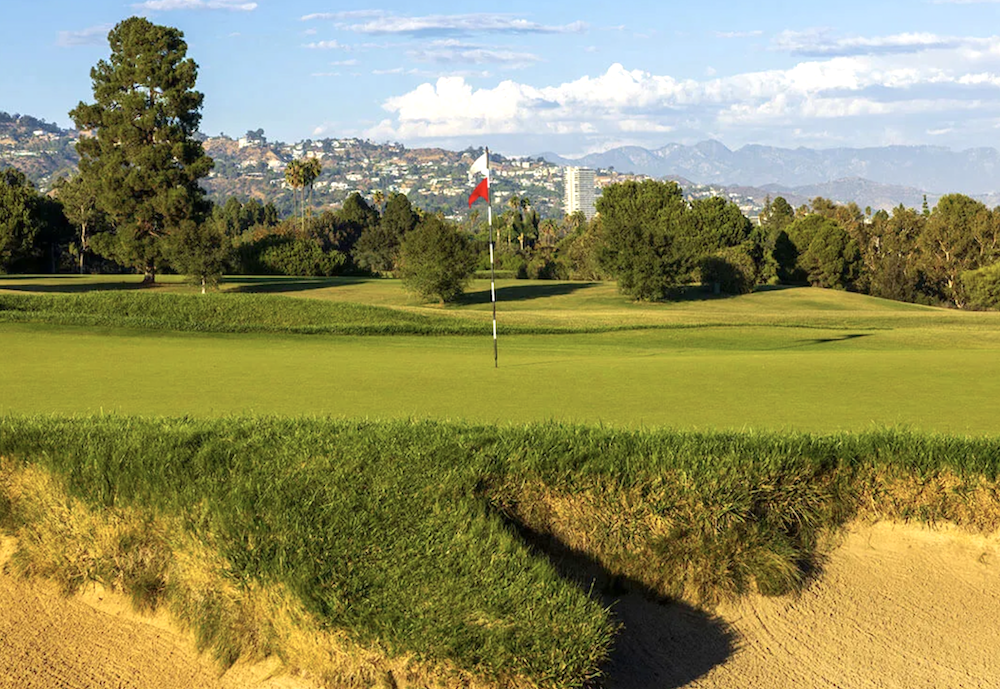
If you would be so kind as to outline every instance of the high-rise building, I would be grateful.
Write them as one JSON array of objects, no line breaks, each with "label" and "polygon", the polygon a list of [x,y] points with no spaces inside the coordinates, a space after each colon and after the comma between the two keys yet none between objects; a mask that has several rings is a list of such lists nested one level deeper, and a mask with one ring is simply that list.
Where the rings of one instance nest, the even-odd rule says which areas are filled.
[{"label": "high-rise building", "polygon": [[588,220],[592,219],[596,214],[595,199],[595,171],[587,168],[573,167],[565,167],[564,172],[565,186],[564,205],[565,213],[569,215],[577,211],[582,211]]}]

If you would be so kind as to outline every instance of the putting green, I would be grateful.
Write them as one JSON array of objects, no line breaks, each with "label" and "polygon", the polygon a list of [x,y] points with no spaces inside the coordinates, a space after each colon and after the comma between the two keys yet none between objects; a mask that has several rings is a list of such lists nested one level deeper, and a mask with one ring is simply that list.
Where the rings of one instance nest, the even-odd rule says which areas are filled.
[{"label": "putting green", "polygon": [[0,413],[112,413],[209,416],[239,413],[384,418],[442,418],[505,423],[548,420],[694,429],[792,429],[814,431],[861,430],[875,426],[898,426],[951,433],[996,435],[1000,430],[1000,353],[995,334],[962,327],[865,330],[762,326],[703,327],[580,335],[510,336],[501,340],[500,367],[494,371],[490,339],[467,337],[348,337],[151,333],[3,323],[0,327],[0,345],[6,363],[0,368]]}]

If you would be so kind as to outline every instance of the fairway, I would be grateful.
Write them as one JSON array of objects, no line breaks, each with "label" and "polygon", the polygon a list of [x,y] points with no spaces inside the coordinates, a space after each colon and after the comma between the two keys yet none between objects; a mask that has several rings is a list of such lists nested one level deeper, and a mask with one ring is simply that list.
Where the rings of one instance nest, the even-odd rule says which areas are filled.
[{"label": "fairway", "polygon": [[[469,677],[444,686],[571,687],[646,688],[667,677],[670,687],[741,686],[749,676],[769,686],[798,668],[820,667],[824,677],[865,677],[871,656],[908,659],[912,629],[988,629],[997,597],[982,594],[983,550],[952,570],[921,564],[919,581],[949,581],[958,599],[919,586],[904,608],[928,613],[905,618],[893,599],[880,608],[878,592],[897,585],[894,560],[873,560],[869,530],[838,560],[835,537],[855,521],[945,522],[990,533],[1000,521],[996,488],[1000,462],[1000,314],[953,311],[810,288],[765,289],[742,297],[712,298],[692,288],[661,304],[629,303],[608,283],[501,282],[499,368],[494,368],[488,286],[478,281],[461,303],[447,307],[415,301],[395,280],[230,278],[221,293],[202,295],[173,278],[153,289],[134,289],[134,278],[90,276],[0,279],[0,526],[17,539],[18,558],[72,591],[105,571],[131,599],[170,610],[221,663],[257,658],[263,643],[289,666],[367,686],[401,686],[392,677]],[[977,676],[982,651],[944,652],[927,675]],[[854,639],[831,621],[871,613],[850,649],[822,648],[815,639]],[[958,561],[971,543],[966,538],[943,557]],[[987,611],[955,623],[956,608]],[[913,557],[911,542],[886,542]],[[773,638],[788,652],[775,657]]]},{"label": "fairway", "polygon": [[[964,313],[890,302],[841,292],[803,288],[760,292],[735,299],[687,299],[669,304],[633,305],[614,293],[613,284],[513,282],[500,287],[519,298],[500,305],[502,323],[566,328],[565,334],[504,336],[501,327],[500,368],[494,370],[490,335],[374,336],[196,333],[24,323],[0,323],[5,364],[0,371],[0,413],[122,414],[216,416],[240,413],[373,418],[443,419],[506,423],[554,420],[631,427],[665,427],[685,429],[860,430],[887,426],[953,433],[994,435],[1000,430],[1000,324],[996,314]],[[447,319],[478,319],[489,315],[480,284],[462,306],[445,309],[417,304],[393,280],[237,281],[230,289],[272,291],[330,301],[356,301]],[[52,278],[28,283],[40,291],[82,291],[106,285],[97,278]],[[581,329],[632,325],[646,329],[580,333]],[[23,293],[29,284],[0,279],[0,285]],[[272,295],[277,311],[292,296]],[[173,284],[165,292],[189,289]]]}]

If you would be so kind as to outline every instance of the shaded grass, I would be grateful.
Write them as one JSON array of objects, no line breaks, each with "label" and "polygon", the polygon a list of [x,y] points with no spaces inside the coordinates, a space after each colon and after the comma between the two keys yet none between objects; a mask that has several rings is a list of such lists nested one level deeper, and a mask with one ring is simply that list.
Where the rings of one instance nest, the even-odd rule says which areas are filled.
[{"label": "shaded grass", "polygon": [[118,291],[70,295],[0,294],[0,322],[43,323],[68,326],[109,327],[167,331],[363,335],[410,334],[460,335],[483,334],[484,326],[470,320],[411,313],[383,307],[346,303],[332,303],[264,295],[226,294],[192,295]]},{"label": "shaded grass", "polygon": [[503,427],[460,424],[231,418],[217,421],[183,419],[4,417],[0,421],[0,455],[39,465],[63,477],[72,493],[96,509],[140,509],[178,521],[187,534],[207,534],[242,586],[281,587],[326,626],[346,632],[354,643],[457,667],[502,685],[522,678],[533,686],[581,686],[597,675],[615,629],[614,619],[582,589],[563,579],[542,554],[521,539],[522,528],[552,537],[616,574],[661,596],[710,601],[755,589],[774,594],[796,589],[822,564],[822,535],[857,517],[944,519],[985,531],[1000,528],[1000,440],[885,432],[833,435],[627,431],[555,424]]},{"label": "shaded grass", "polygon": [[[492,326],[485,312],[434,308],[415,309],[373,305],[334,300],[304,299],[272,294],[215,293],[206,295],[132,290],[97,290],[83,293],[0,293],[0,323],[25,323],[157,331],[220,333],[260,333],[310,335],[388,335],[489,336]],[[652,330],[680,330],[714,328],[780,327],[810,330],[887,329],[880,323],[839,323],[795,321],[755,321],[744,318],[701,318],[696,321],[632,318],[644,314],[593,315],[571,309],[562,313],[504,314],[501,320],[502,334],[576,334]],[[566,290],[555,290],[556,284],[545,292],[534,286],[504,288],[531,294],[568,293],[587,287],[566,284]]]}]

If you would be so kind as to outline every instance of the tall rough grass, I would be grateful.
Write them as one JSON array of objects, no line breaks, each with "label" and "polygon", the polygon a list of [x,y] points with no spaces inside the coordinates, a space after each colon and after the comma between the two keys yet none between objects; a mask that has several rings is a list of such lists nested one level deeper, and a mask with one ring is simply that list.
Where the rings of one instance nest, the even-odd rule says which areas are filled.
[{"label": "tall rough grass", "polygon": [[[543,552],[521,537],[526,530],[551,537],[616,575],[661,596],[708,602],[755,588],[769,594],[794,590],[821,565],[823,536],[856,517],[948,520],[986,531],[1000,527],[1000,439],[969,439],[895,432],[837,435],[624,431],[552,424],[502,428],[460,424],[235,418],[209,421],[101,417],[80,419],[0,417],[0,453],[20,468],[34,464],[62,478],[71,494],[94,510],[133,510],[151,520],[167,519],[225,561],[236,590],[282,590],[325,628],[342,633],[357,647],[382,649],[387,657],[409,657],[450,666],[493,683],[559,687],[583,685],[598,674],[615,632],[614,617],[577,585],[562,578]],[[142,597],[159,595],[155,575]],[[149,570],[157,571],[159,559],[149,556]],[[202,624],[219,626],[209,615]]]}]

